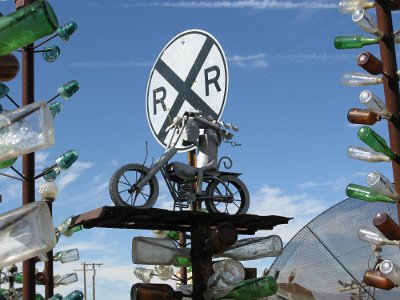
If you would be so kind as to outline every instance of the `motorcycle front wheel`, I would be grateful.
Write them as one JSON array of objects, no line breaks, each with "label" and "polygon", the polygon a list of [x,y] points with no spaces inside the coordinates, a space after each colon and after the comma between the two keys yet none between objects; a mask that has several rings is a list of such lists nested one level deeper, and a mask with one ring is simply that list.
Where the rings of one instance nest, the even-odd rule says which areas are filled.
[{"label": "motorcycle front wheel", "polygon": [[207,187],[206,191],[208,200],[205,200],[205,206],[209,212],[222,213],[234,215],[243,214],[247,213],[250,203],[250,196],[248,190],[246,186],[240,179],[235,176],[229,175],[223,175],[211,181]]},{"label": "motorcycle front wheel", "polygon": [[109,191],[112,200],[116,206],[131,206],[142,209],[151,208],[155,203],[159,194],[159,186],[157,178],[155,176],[148,181],[140,190],[137,186],[137,183],[149,173],[149,169],[143,165],[131,163],[123,166],[116,171],[112,176],[109,183]]}]

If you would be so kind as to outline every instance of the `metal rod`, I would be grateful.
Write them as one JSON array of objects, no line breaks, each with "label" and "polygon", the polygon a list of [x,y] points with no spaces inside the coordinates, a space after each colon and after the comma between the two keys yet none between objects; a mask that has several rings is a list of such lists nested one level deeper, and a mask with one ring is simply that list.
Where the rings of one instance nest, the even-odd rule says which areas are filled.
[{"label": "metal rod", "polygon": [[[47,279],[45,282],[45,298],[47,299],[53,296],[54,294],[54,278],[53,257],[53,251],[52,249],[46,253],[48,260],[45,264],[44,269],[45,278]],[[53,202],[49,201],[47,202],[50,212],[51,216],[52,214],[52,203]]]},{"label": "metal rod", "polygon": [[[54,35],[40,43],[31,49],[33,50],[41,46],[51,40],[57,36],[59,35],[57,34]],[[36,52],[38,52],[37,50]]]},{"label": "metal rod", "polygon": [[20,107],[7,93],[5,96],[18,108]]},{"label": "metal rod", "polygon": [[24,181],[22,179],[15,176],[13,176],[9,174],[4,173],[0,173],[0,175],[10,178],[15,179],[20,181]]},{"label": "metal rod", "polygon": [[[34,44],[31,44],[26,47],[22,53],[22,105],[28,105],[34,102],[34,56],[32,50]],[[22,173],[27,180],[22,182],[22,205],[26,205],[35,201],[35,191],[34,168],[34,152],[22,156]],[[23,300],[30,300],[35,299],[35,259],[30,259],[23,262]]]},{"label": "metal rod", "polygon": [[9,167],[24,180],[27,180],[27,178],[16,169],[12,166]]},{"label": "metal rod", "polygon": [[46,102],[49,103],[51,102],[60,96],[60,93],[59,93],[53,97],[49,100]]},{"label": "metal rod", "polygon": [[[390,6],[388,1],[384,0],[377,0],[375,3],[377,18],[377,22],[378,28],[384,35],[379,43],[382,65],[383,63],[383,72],[385,75],[383,78],[383,82],[386,104],[388,111],[392,113],[393,117],[397,119],[399,118],[399,87],[397,73],[397,68],[396,55],[393,36],[393,26]],[[400,155],[400,129],[395,126],[396,124],[392,122],[388,122],[388,129],[391,149]],[[400,164],[397,162],[392,162],[394,181],[395,186],[397,191],[400,192]],[[400,220],[400,204],[397,202],[398,216]]]}]

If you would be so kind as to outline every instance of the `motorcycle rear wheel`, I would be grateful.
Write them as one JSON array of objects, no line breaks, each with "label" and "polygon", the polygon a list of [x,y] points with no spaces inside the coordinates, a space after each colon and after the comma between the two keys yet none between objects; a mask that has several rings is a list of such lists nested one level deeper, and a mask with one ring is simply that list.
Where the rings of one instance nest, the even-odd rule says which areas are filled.
[{"label": "motorcycle rear wheel", "polygon": [[[248,210],[250,203],[250,196],[248,190],[246,186],[240,179],[235,176],[231,175],[222,175],[216,179],[212,180],[206,189],[207,195],[216,199],[209,199],[205,200],[205,206],[209,212],[230,214],[234,215],[245,214]],[[229,201],[224,201],[218,198],[233,198]]]},{"label": "motorcycle rear wheel", "polygon": [[155,176],[146,183],[142,189],[138,189],[136,186],[140,179],[146,176],[149,172],[149,168],[139,164],[132,163],[120,167],[112,176],[109,183],[109,192],[112,200],[116,206],[131,206],[142,209],[151,208],[155,203],[159,194],[159,186],[157,178]]}]

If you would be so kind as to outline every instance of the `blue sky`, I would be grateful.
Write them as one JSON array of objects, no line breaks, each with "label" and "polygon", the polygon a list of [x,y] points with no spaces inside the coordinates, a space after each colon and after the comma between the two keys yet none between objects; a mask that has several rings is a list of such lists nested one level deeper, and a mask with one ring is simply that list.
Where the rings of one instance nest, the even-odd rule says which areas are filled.
[{"label": "blue sky", "polygon": [[[61,47],[61,56],[53,63],[47,63],[37,54],[35,95],[38,101],[51,98],[62,83],[74,79],[80,82],[80,91],[68,101],[61,100],[64,106],[60,115],[55,119],[56,143],[50,148],[37,152],[37,172],[53,163],[60,154],[72,148],[80,153],[79,161],[68,171],[63,173],[56,181],[60,189],[58,198],[54,205],[54,223],[58,224],[65,218],[106,205],[113,205],[108,193],[108,180],[118,167],[130,162],[141,162],[145,154],[145,141],[149,142],[150,158],[157,158],[163,151],[152,135],[146,119],[145,104],[146,88],[152,66],[164,46],[179,33],[191,29],[202,29],[212,34],[224,49],[229,69],[229,88],[227,101],[221,120],[239,125],[240,131],[234,138],[242,147],[222,146],[221,155],[229,155],[234,161],[234,170],[243,173],[242,180],[247,184],[252,198],[249,212],[265,215],[275,214],[295,218],[289,224],[257,235],[279,234],[286,243],[303,225],[321,212],[345,198],[345,187],[350,182],[366,185],[365,177],[370,171],[378,170],[391,180],[392,176],[390,163],[371,164],[347,158],[346,152],[349,145],[363,145],[356,137],[358,126],[350,126],[345,118],[350,107],[362,107],[357,98],[363,88],[352,88],[341,85],[340,78],[345,71],[362,71],[356,66],[355,59],[360,50],[336,50],[333,46],[334,37],[340,35],[364,34],[351,20],[351,16],[339,14],[336,1],[282,1],[266,0],[218,1],[84,0],[50,0],[61,25],[72,20],[80,26],[68,43],[57,38],[50,42]],[[135,281],[130,255],[132,237],[142,235],[153,236],[150,231],[91,229],[78,233],[70,239],[62,238],[56,250],[79,247],[82,260],[76,264],[56,265],[56,273],[64,274],[80,268],[81,261],[104,263],[97,273],[97,299],[128,299],[130,287]],[[7,178],[0,178],[1,192],[3,196],[0,213],[21,206],[20,184]],[[19,101],[21,83],[19,77],[8,83],[12,97]],[[164,189],[157,203],[157,207],[172,209],[172,203]],[[14,0],[0,1],[0,10],[4,15],[14,11]],[[380,134],[387,138],[387,126],[384,120],[373,127]],[[83,276],[79,272],[80,280],[77,284],[58,290],[64,293],[83,286]],[[383,88],[378,86],[370,89],[383,99]],[[379,57],[377,45],[365,48]],[[259,267],[262,263],[255,261],[244,264]],[[13,107],[2,100],[7,109]],[[179,159],[186,159],[183,153]],[[265,261],[265,268],[271,261]]]}]

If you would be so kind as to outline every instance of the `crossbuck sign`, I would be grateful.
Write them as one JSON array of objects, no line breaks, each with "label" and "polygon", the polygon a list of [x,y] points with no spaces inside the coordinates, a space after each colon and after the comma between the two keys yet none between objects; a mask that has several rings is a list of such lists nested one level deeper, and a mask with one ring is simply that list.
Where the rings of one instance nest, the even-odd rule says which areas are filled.
[{"label": "crossbuck sign", "polygon": [[[219,120],[225,105],[228,87],[228,72],[226,58],[221,47],[214,37],[205,31],[197,30],[190,30],[182,33],[173,38],[161,52],[152,69],[147,87],[146,104],[146,111],[149,124],[153,134],[157,140],[163,147],[167,147],[172,134],[165,131],[176,116],[182,116],[185,111],[193,111],[198,110],[205,116],[211,116],[214,120]],[[189,150],[178,142],[177,149],[182,150]]]}]

